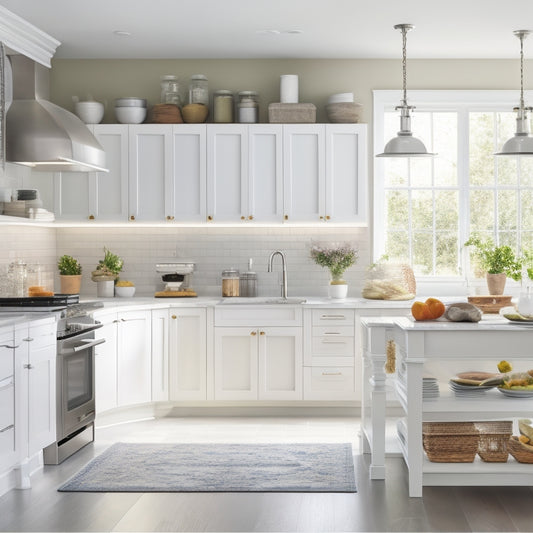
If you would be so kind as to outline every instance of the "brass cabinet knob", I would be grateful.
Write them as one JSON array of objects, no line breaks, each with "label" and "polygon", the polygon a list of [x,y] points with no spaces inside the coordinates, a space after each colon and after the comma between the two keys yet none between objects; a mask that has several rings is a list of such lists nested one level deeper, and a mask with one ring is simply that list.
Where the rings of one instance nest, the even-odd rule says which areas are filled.
[{"label": "brass cabinet knob", "polygon": [[209,215],[208,214],[207,219],[208,221],[212,221],[213,220],[213,216]]},{"label": "brass cabinet knob", "polygon": [[260,336],[264,336],[265,334],[265,332],[264,331],[260,331]]},{"label": "brass cabinet knob", "polygon": [[322,216],[319,217],[320,220],[324,220],[324,217]]},{"label": "brass cabinet knob", "polygon": [[134,221],[135,220],[135,216],[134,215],[130,215],[130,220]]},{"label": "brass cabinet knob", "polygon": [[241,220],[245,220],[245,216],[241,216],[240,218]]},{"label": "brass cabinet knob", "polygon": [[253,215],[249,215],[248,218],[249,220],[253,220],[254,218],[254,216]]},{"label": "brass cabinet knob", "polygon": [[256,336],[257,332],[255,331],[253,331],[249,334],[252,336]]},{"label": "brass cabinet knob", "polygon": [[90,220],[94,220],[95,218],[95,216],[93,215],[89,215],[88,218]]},{"label": "brass cabinet knob", "polygon": [[284,220],[288,220],[289,219],[288,215],[284,215]]},{"label": "brass cabinet knob", "polygon": [[175,217],[171,215],[168,215],[167,214],[166,219],[170,221],[174,220]]},{"label": "brass cabinet knob", "polygon": [[172,315],[171,318],[173,319],[177,319],[177,316],[176,315]]},{"label": "brass cabinet knob", "polygon": [[326,220],[330,220],[331,216],[330,218],[330,215],[326,215],[325,219],[326,217]]}]

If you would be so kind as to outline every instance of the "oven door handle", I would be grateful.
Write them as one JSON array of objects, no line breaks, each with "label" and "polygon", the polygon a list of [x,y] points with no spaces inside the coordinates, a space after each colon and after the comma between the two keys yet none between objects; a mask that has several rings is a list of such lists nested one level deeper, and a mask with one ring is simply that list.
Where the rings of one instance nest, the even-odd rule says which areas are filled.
[{"label": "oven door handle", "polygon": [[73,347],[73,351],[74,353],[88,349],[101,344],[105,342],[105,339],[101,338],[103,339],[95,339],[97,340],[89,339],[83,339],[79,342],[85,343],[84,344],[77,346]]}]

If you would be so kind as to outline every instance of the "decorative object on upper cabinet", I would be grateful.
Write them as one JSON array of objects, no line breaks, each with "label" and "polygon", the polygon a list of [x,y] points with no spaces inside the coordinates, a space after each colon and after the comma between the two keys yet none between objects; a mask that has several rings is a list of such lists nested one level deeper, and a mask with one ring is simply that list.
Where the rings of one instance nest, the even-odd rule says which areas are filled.
[{"label": "decorative object on upper cabinet", "polygon": [[149,119],[151,123],[176,124],[180,124],[184,122],[182,116],[182,114],[179,107],[175,105],[171,104],[155,104],[150,111],[150,117]]},{"label": "decorative object on upper cabinet", "polygon": [[161,92],[160,103],[165,104],[172,104],[181,107],[181,98],[179,92],[179,83],[177,77],[173,75],[162,75],[161,78]]},{"label": "decorative object on upper cabinet", "polygon": [[214,93],[213,100],[213,106],[214,110],[213,115],[213,121],[216,123],[234,123],[234,108],[233,93],[228,90],[219,90]]},{"label": "decorative object on upper cabinet", "polygon": [[336,103],[331,103],[326,105],[326,111],[328,118],[331,123],[359,123],[360,119],[360,113],[362,108],[362,104],[351,102],[340,102]]},{"label": "decorative object on upper cabinet", "polygon": [[400,105],[395,109],[401,111],[400,130],[395,137],[388,142],[385,147],[383,152],[375,157],[414,157],[433,156],[437,154],[428,153],[424,143],[419,139],[413,136],[411,130],[411,122],[410,111],[414,109],[414,106],[409,106],[407,102],[406,75],[406,33],[415,27],[410,24],[399,24],[394,26],[394,29],[399,29],[402,34],[402,45],[403,59],[402,63],[403,71],[403,96]]},{"label": "decorative object on upper cabinet", "polygon": [[269,123],[284,123],[288,124],[311,123],[316,123],[316,105],[309,103],[288,104],[286,103],[271,103],[268,108],[269,116]]},{"label": "decorative object on upper cabinet", "polygon": [[345,270],[356,263],[358,258],[358,252],[354,243],[346,241],[344,242],[334,242],[330,243],[312,242],[310,254],[315,263],[329,269],[331,277],[329,288],[329,298],[342,299],[346,297],[348,289],[347,282],[342,278]]},{"label": "decorative object on upper cabinet", "polygon": [[141,123],[145,120],[147,111],[146,106],[146,99],[131,97],[126,97],[124,98],[117,98],[115,101],[115,115],[118,122],[124,124],[137,124]]},{"label": "decorative object on upper cabinet", "polygon": [[196,103],[201,104],[208,106],[209,104],[208,83],[207,76],[200,74],[196,74],[191,76],[189,87],[189,103],[192,104]]},{"label": "decorative object on upper cabinet", "polygon": [[237,104],[237,118],[239,123],[257,123],[258,121],[259,110],[258,101],[258,93],[254,91],[242,91],[238,93],[239,100]]},{"label": "decorative object on upper cabinet", "polygon": [[388,256],[384,256],[375,263],[369,266],[367,270],[366,279],[362,292],[362,298],[382,300],[408,300],[413,299],[416,295],[416,282],[412,268],[407,264],[399,262],[389,262]]},{"label": "decorative object on upper cabinet", "polygon": [[504,290],[507,276],[517,281],[521,279],[521,262],[516,256],[511,247],[507,245],[496,246],[491,238],[483,242],[478,236],[471,236],[464,244],[464,246],[474,246],[474,256],[478,262],[478,266],[482,271],[486,272],[487,287],[490,295],[502,295]]},{"label": "decorative object on upper cabinet", "polygon": [[524,64],[523,41],[531,32],[528,30],[517,30],[512,33],[520,39],[520,70],[521,78],[520,99],[519,106],[513,109],[517,112],[516,123],[516,131],[514,135],[505,142],[500,152],[494,155],[533,155],[533,138],[530,134],[529,121],[527,115],[533,108],[525,106],[524,100],[523,83],[523,68]]},{"label": "decorative object on upper cabinet", "polygon": [[104,247],[104,259],[99,261],[96,270],[92,271],[92,275],[91,279],[97,283],[97,293],[98,297],[114,297],[114,283],[118,278],[119,274],[122,270],[124,263],[120,257]]},{"label": "decorative object on upper cabinet", "polygon": [[197,103],[193,103],[183,106],[181,111],[184,123],[204,123],[207,118],[209,110],[207,106],[203,104]]},{"label": "decorative object on upper cabinet", "polygon": [[292,104],[299,103],[299,82],[298,75],[280,75],[280,103],[290,103]]},{"label": "decorative object on upper cabinet", "polygon": [[83,101],[79,101],[77,97],[73,97],[74,105],[74,111],[77,116],[86,124],[99,124],[103,118],[105,109],[104,104],[96,101],[91,100]]},{"label": "decorative object on upper cabinet", "polygon": [[82,273],[82,267],[78,260],[69,255],[62,255],[57,264],[60,275],[61,291],[62,294],[79,294],[80,292]]}]

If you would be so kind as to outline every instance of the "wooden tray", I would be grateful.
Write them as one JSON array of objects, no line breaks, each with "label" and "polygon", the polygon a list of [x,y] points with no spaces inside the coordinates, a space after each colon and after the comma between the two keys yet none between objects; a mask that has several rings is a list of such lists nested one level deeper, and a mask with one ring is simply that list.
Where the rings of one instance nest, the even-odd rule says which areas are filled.
[{"label": "wooden tray", "polygon": [[476,306],[480,309],[485,313],[498,313],[501,308],[513,305],[511,304],[512,296],[496,295],[485,295],[481,296],[468,296],[468,302]]},{"label": "wooden tray", "polygon": [[159,291],[155,293],[155,297],[158,298],[162,298],[169,297],[167,298],[186,297],[197,297],[197,293],[196,293],[192,290],[183,290],[181,291]]}]

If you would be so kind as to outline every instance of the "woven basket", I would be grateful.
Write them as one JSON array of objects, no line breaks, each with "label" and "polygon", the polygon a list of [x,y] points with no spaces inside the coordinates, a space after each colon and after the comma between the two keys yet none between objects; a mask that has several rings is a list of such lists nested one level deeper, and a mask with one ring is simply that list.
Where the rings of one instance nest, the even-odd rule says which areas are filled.
[{"label": "woven basket", "polygon": [[180,109],[177,105],[171,104],[155,104],[150,111],[149,118],[150,123],[183,123]]},{"label": "woven basket", "polygon": [[508,449],[510,454],[514,457],[517,462],[524,463],[533,464],[533,452],[527,449],[518,441],[518,437],[512,435],[508,442]]},{"label": "woven basket", "polygon": [[473,462],[478,449],[479,437],[479,433],[473,422],[425,422],[423,425],[423,446],[428,458],[432,462],[447,462],[462,463]]},{"label": "woven basket", "polygon": [[475,422],[476,428],[479,432],[478,454],[484,462],[507,462],[508,456],[508,445],[509,439],[512,434],[512,421],[489,421],[485,422]]}]

